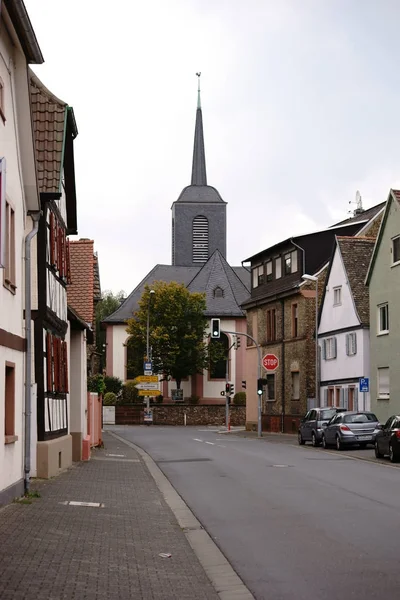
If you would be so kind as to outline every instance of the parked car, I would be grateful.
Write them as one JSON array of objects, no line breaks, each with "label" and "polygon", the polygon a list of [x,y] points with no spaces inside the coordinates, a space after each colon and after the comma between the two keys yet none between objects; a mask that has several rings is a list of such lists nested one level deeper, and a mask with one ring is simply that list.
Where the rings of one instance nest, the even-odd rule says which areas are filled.
[{"label": "parked car", "polygon": [[314,447],[319,446],[322,440],[323,424],[328,423],[331,418],[339,412],[345,412],[346,408],[330,407],[323,408],[315,408],[308,411],[302,420],[298,432],[298,441],[300,445],[304,445],[306,441],[310,441]]},{"label": "parked car", "polygon": [[375,439],[375,454],[377,458],[382,458],[386,455],[389,455],[390,461],[394,463],[400,461],[400,416],[395,415],[390,417],[380,430],[377,431]]},{"label": "parked car", "polygon": [[374,444],[377,431],[380,426],[379,422],[375,414],[368,412],[350,412],[340,413],[334,416],[324,427],[322,438],[322,444],[324,448],[335,444],[337,450],[341,450],[346,446],[358,445],[363,448],[370,444]]}]

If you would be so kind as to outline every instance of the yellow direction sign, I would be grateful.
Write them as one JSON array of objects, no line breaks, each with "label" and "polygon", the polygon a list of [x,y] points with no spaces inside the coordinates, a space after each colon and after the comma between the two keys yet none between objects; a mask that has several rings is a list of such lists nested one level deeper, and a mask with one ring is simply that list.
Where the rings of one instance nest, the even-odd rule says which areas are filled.
[{"label": "yellow direction sign", "polygon": [[156,375],[148,375],[150,376],[142,375],[144,376],[139,376],[135,378],[135,381],[139,382],[143,382],[150,383],[158,382],[158,376]]},{"label": "yellow direction sign", "polygon": [[139,396],[158,396],[161,394],[160,390],[139,390],[138,393]]}]

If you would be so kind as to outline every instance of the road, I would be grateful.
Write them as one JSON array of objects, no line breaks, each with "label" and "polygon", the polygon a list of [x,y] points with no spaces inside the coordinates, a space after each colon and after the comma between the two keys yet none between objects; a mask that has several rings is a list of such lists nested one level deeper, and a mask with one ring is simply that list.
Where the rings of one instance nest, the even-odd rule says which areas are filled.
[{"label": "road", "polygon": [[375,463],[357,459],[363,451],[347,455],[333,451],[296,446],[285,438],[268,441],[240,437],[205,428],[140,427],[114,426],[108,428],[140,446],[150,454],[216,542],[232,565],[258,600],[333,600],[347,598],[354,600],[397,597],[400,587],[400,469],[387,463]]}]

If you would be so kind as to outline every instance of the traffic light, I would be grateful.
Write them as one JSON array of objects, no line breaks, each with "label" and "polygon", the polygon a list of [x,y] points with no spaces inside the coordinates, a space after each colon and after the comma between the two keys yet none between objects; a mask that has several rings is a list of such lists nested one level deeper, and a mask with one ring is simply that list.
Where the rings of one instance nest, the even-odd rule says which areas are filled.
[{"label": "traffic light", "polygon": [[215,319],[211,319],[211,338],[220,338],[220,319],[218,318],[213,318]]},{"label": "traffic light", "polygon": [[244,380],[242,380],[242,388],[245,389],[246,389],[246,381]]},{"label": "traffic light", "polygon": [[267,384],[267,379],[259,378],[257,381],[257,394],[261,396],[263,393],[263,386]]},{"label": "traffic light", "polygon": [[235,349],[236,351],[239,347],[240,349],[241,341],[240,336],[237,335],[236,338],[235,345]]},{"label": "traffic light", "polygon": [[225,390],[225,394],[228,395],[230,394],[230,384],[228,383],[226,383]]},{"label": "traffic light", "polygon": [[230,395],[234,395],[234,384],[230,384]]}]

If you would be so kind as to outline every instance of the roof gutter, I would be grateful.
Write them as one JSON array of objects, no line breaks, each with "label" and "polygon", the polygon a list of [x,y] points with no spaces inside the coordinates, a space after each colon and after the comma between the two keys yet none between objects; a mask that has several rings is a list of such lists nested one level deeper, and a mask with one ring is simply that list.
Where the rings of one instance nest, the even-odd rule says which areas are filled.
[{"label": "roof gutter", "polygon": [[34,31],[25,6],[23,0],[3,0],[21,44],[29,64],[43,64],[44,60]]}]

